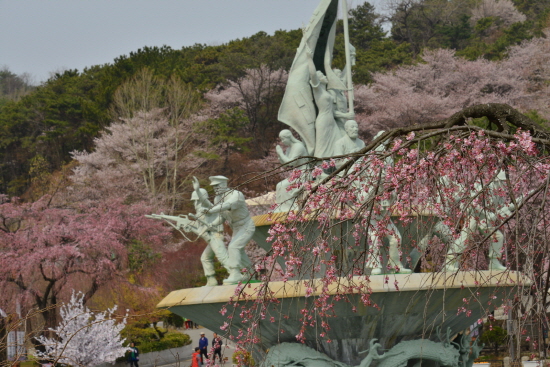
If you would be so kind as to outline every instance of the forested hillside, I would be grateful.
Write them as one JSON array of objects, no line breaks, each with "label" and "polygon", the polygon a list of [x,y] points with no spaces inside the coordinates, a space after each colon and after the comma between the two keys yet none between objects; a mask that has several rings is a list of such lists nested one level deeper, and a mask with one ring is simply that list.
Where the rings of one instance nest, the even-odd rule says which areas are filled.
[{"label": "forested hillside", "polygon": [[[250,70],[264,67],[260,79],[275,71],[289,69],[302,32],[298,30],[278,31],[273,36],[260,32],[250,37],[218,46],[195,45],[177,50],[166,47],[147,47],[117,58],[111,64],[92,66],[82,71],[70,70],[57,74],[34,90],[24,83],[24,79],[5,70],[0,74],[0,125],[2,129],[0,180],[0,191],[10,195],[22,195],[31,186],[34,162],[39,160],[47,171],[54,171],[70,161],[72,150],[93,150],[93,140],[105,128],[122,116],[116,106],[116,93],[146,68],[160,84],[174,77],[201,95],[214,88],[227,88],[227,83],[237,82]],[[357,62],[354,71],[354,83],[368,85],[374,81],[372,73],[391,71],[400,66],[422,62],[424,51],[441,48],[457,50],[455,55],[474,62],[479,58],[496,61],[506,58],[510,46],[535,37],[544,37],[543,29],[548,25],[549,4],[541,0],[520,1],[430,0],[407,0],[394,3],[390,19],[392,27],[389,34],[382,29],[382,18],[368,2],[350,11],[351,41],[357,50]],[[238,152],[250,151],[246,158],[265,158],[274,141],[280,126],[275,118],[282,87],[281,81],[268,85],[262,81],[251,88],[270,90],[261,100],[245,101],[243,117],[248,121],[234,121],[228,134],[252,140],[228,143]],[[342,29],[339,29],[335,58],[335,67],[342,67],[344,63]],[[161,97],[156,106],[130,106],[135,110],[165,106]],[[261,150],[248,150],[252,145],[257,146],[259,138]],[[200,107],[207,109],[211,107],[206,103]],[[242,88],[234,91],[243,95]],[[211,135],[202,138],[211,141]],[[221,169],[228,169],[226,162]]]},{"label": "forested hillside", "polygon": [[[189,203],[191,175],[204,179],[211,175],[226,175],[250,197],[274,190],[276,181],[247,182],[260,172],[277,166],[274,150],[278,132],[285,127],[276,119],[287,76],[303,31],[297,29],[277,31],[273,36],[263,32],[218,46],[195,45],[176,50],[166,46],[149,46],[115,59],[112,63],[59,73],[33,88],[24,77],[15,75],[7,69],[0,71],[0,217],[0,249],[10,257],[0,257],[0,294],[21,296],[26,307],[48,307],[70,296],[70,289],[77,289],[100,305],[110,305],[115,300],[135,312],[147,311],[165,291],[199,284],[201,244],[188,242],[159,223],[143,219],[143,213],[161,212],[178,214],[193,211]],[[550,3],[546,0],[394,0],[388,18],[380,16],[367,1],[350,11],[350,40],[356,49],[356,64],[353,70],[357,117],[363,139],[368,140],[381,129],[440,120],[470,105],[493,102],[508,103],[547,128],[550,117]],[[338,28],[334,67],[345,66],[342,27]],[[55,326],[56,314],[44,313],[45,322]],[[8,310],[14,306],[1,304],[12,298],[3,296],[0,307]],[[389,22],[391,31],[386,32],[382,22]],[[140,291],[148,297],[135,296]]]}]

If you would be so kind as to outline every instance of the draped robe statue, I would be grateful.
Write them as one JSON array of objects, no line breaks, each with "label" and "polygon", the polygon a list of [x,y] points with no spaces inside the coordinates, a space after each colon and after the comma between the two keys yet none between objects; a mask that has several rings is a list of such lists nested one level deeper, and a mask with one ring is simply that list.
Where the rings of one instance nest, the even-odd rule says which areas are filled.
[{"label": "draped robe statue", "polygon": [[353,111],[342,111],[344,107],[341,100],[343,95],[342,91],[348,88],[339,75],[331,68],[337,16],[338,0],[322,0],[306,28],[290,71],[285,93],[279,110],[278,119],[294,129],[300,136],[306,147],[308,154],[318,157],[329,157],[334,155],[334,146],[336,141],[345,135],[342,122],[353,118]]},{"label": "draped robe statue", "polygon": [[[280,146],[276,147],[278,157],[281,164],[287,164],[293,167],[301,167],[308,161],[304,158],[299,158],[307,155],[307,150],[302,142],[293,136],[290,130],[285,129],[280,132],[279,136],[282,142],[287,148],[285,152]],[[291,182],[286,178],[277,184],[276,191],[276,199],[277,207],[273,212],[287,212],[294,209],[296,206],[296,200],[299,193],[299,189],[289,189]]]}]

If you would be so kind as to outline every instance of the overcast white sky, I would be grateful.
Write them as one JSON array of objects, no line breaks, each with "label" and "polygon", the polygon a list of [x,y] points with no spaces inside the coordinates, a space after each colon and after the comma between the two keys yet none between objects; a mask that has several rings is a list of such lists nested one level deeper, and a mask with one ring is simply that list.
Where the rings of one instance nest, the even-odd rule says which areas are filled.
[{"label": "overcast white sky", "polygon": [[[220,44],[238,38],[247,37],[262,30],[270,34],[279,29],[289,30],[298,28],[307,23],[320,0],[0,0],[0,68],[7,67],[16,74],[29,73],[36,83],[46,80],[52,72],[68,69],[77,69],[81,71],[84,67],[112,62],[115,58],[145,46],[157,46],[168,45],[175,49],[199,43],[208,44]],[[365,0],[348,0],[350,6],[362,4]],[[378,6],[387,0],[370,0]]]}]

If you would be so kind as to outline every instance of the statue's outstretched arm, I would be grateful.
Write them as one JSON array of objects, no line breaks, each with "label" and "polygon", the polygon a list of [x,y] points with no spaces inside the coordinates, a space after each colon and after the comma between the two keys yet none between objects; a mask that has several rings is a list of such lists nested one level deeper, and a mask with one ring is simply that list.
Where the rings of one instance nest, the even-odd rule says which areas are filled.
[{"label": "statue's outstretched arm", "polygon": [[526,197],[528,197],[535,190],[530,190],[526,195],[520,195],[515,198],[515,203],[513,202],[502,206],[497,209],[495,214],[491,214],[487,216],[489,221],[493,221],[493,224],[500,217],[504,218],[508,218],[514,215],[515,211],[517,210],[517,206],[521,206]]},{"label": "statue's outstretched arm", "polygon": [[308,57],[308,66],[310,77],[310,83],[313,88],[316,88],[320,86],[320,82],[315,65],[313,59],[313,51],[306,45],[306,53]]},{"label": "statue's outstretched arm", "polygon": [[525,199],[531,195],[535,190],[531,190],[527,193],[518,195],[515,199],[515,204],[513,203],[511,203],[506,206],[505,205],[505,210],[508,210],[509,212],[510,217],[516,209],[516,203],[517,205],[517,206],[521,206]]},{"label": "statue's outstretched arm", "polygon": [[214,206],[213,205],[203,193],[201,193],[200,188],[200,184],[198,180],[194,175],[193,178],[193,186],[194,190],[196,193],[202,206],[206,208],[211,208]]},{"label": "statue's outstretched arm", "polygon": [[335,109],[333,112],[335,117],[338,118],[346,119],[347,120],[351,120],[355,118],[355,114],[353,111],[347,112],[342,112]]},{"label": "statue's outstretched arm", "polygon": [[209,210],[210,213],[219,213],[225,211],[231,210],[233,206],[233,200],[232,200],[229,198],[227,198],[228,200],[223,201],[211,207]]}]

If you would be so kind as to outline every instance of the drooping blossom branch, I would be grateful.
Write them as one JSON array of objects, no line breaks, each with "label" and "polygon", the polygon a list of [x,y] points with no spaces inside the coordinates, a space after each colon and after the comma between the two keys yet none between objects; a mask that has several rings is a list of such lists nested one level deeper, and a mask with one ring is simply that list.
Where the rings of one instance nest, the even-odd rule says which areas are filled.
[{"label": "drooping blossom branch", "polygon": [[[306,297],[300,313],[301,330],[295,337],[305,343],[310,339],[326,339],[330,331],[330,319],[336,317],[335,307],[340,302],[351,302],[350,294],[359,294],[363,307],[378,307],[371,299],[371,270],[380,264],[385,273],[401,272],[408,266],[433,272],[466,270],[477,271],[502,264],[508,269],[521,271],[532,284],[528,287],[517,286],[517,297],[504,304],[505,310],[521,315],[523,326],[528,319],[547,320],[543,311],[548,305],[546,294],[549,284],[542,279],[548,279],[550,214],[547,201],[550,166],[548,134],[538,129],[530,119],[506,105],[491,104],[468,108],[440,122],[400,128],[388,131],[353,155],[323,161],[317,158],[317,166],[297,168],[288,176],[292,183],[289,189],[302,189],[300,209],[287,215],[273,214],[269,239],[271,249],[264,262],[255,265],[263,284],[250,294],[245,286],[237,288],[234,298],[223,311],[230,312],[228,328],[236,319],[247,328],[241,328],[233,337],[243,344],[257,342],[259,325],[291,317],[280,310],[277,318],[272,316],[280,302],[270,287],[269,276],[274,263],[281,264],[283,281],[297,280]],[[397,241],[398,259],[390,260],[382,253],[384,237]],[[496,123],[496,130],[487,130],[471,124],[471,119],[482,116]],[[476,291],[472,289],[472,295],[457,312],[471,314],[470,304],[475,302]],[[421,254],[419,261],[413,261],[410,254],[413,249]],[[523,296],[537,294],[526,304]],[[504,305],[482,305],[488,309]],[[401,285],[396,281],[392,286],[398,289]],[[358,305],[349,303],[353,311]]]}]

